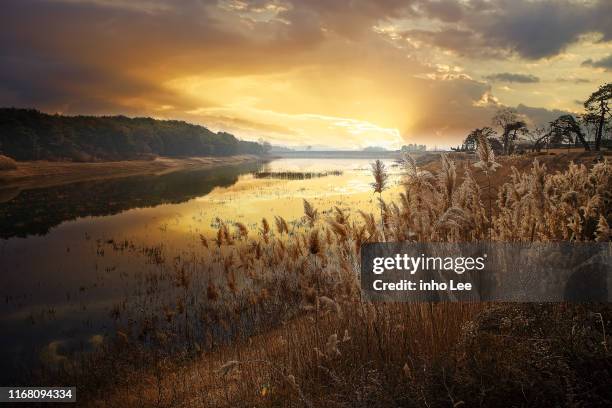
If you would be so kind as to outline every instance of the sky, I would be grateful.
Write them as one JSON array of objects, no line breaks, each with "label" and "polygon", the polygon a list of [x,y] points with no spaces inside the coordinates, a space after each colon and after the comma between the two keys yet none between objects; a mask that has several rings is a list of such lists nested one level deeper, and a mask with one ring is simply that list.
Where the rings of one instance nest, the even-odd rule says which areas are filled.
[{"label": "sky", "polygon": [[0,6],[0,106],[31,107],[50,113],[141,116],[183,120],[205,126],[214,131],[227,131],[246,141],[264,139],[274,144],[297,147],[316,146],[351,149],[373,146],[395,148],[407,143],[423,143],[431,147],[457,145],[472,128],[491,125],[492,114],[501,107],[514,107],[532,127],[543,124],[564,113],[581,113],[583,101],[603,83],[612,82],[612,0],[265,0],[173,1],[151,0],[3,0]]}]

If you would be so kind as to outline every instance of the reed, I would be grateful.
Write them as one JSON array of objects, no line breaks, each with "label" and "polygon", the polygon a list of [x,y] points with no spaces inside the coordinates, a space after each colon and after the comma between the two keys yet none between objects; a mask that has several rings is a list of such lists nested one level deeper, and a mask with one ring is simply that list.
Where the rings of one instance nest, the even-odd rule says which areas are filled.
[{"label": "reed", "polygon": [[259,179],[264,178],[268,178],[288,180],[301,180],[317,178],[332,176],[341,176],[344,172],[337,170],[332,171],[316,172],[294,172],[290,171],[276,172],[272,172],[268,171],[264,172],[257,172],[253,173],[254,177]]},{"label": "reed", "polygon": [[[381,202],[381,220],[371,213],[334,208],[325,220],[311,202],[304,200],[304,223],[290,231],[284,218],[275,217],[276,233],[264,217],[257,237],[250,236],[247,227],[236,222],[234,234],[221,220],[214,244],[201,235],[198,254],[167,261],[162,250],[146,250],[159,266],[144,279],[142,295],[131,300],[139,307],[114,309],[118,329],[123,333],[113,345],[116,355],[139,356],[137,389],[127,367],[120,387],[96,401],[99,406],[270,406],[343,407],[499,405],[508,402],[525,405],[543,403],[535,389],[547,380],[529,365],[540,349],[527,342],[547,331],[537,328],[520,338],[519,327],[536,323],[521,321],[545,310],[558,334],[554,339],[557,354],[569,353],[564,345],[573,329],[561,330],[579,314],[578,326],[587,321],[593,331],[573,335],[580,339],[595,336],[587,348],[589,353],[610,362],[605,334],[580,311],[558,305],[526,312],[519,307],[510,310],[512,333],[522,340],[509,344],[506,337],[485,331],[484,316],[494,316],[498,307],[479,303],[398,304],[368,302],[362,298],[358,279],[361,243],[374,241],[459,242],[489,239],[496,241],[610,241],[612,166],[607,160],[588,167],[571,163],[567,169],[553,174],[535,159],[528,171],[512,170],[511,177],[497,184],[498,199],[485,206],[481,190],[491,190],[492,172],[500,166],[483,141],[476,170],[487,173],[487,185],[480,186],[467,166],[461,180],[451,156],[441,156],[440,171],[435,174],[419,168],[409,155],[404,158],[403,190],[396,201]],[[375,188],[381,192],[385,187],[384,169],[374,164]],[[576,376],[561,361],[549,370]],[[519,373],[533,375],[530,387],[521,382]],[[177,348],[190,359],[176,359]],[[609,323],[600,323],[604,333],[610,333]],[[603,311],[602,322],[609,322],[609,311]],[[65,373],[76,380],[76,368]],[[503,364],[485,363],[497,357]],[[568,402],[555,397],[554,404]],[[482,360],[471,360],[470,352]],[[513,354],[504,355],[504,346]]]}]

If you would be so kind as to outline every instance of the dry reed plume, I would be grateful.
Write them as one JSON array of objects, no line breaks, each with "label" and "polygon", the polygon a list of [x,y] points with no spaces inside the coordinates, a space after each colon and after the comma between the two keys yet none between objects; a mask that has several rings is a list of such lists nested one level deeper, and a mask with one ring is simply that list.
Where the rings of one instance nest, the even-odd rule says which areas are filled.
[{"label": "dry reed plume", "polygon": [[[167,317],[158,320],[151,304],[144,337],[155,343],[165,336],[183,337],[192,349],[208,352],[182,372],[175,367],[160,373],[173,373],[171,378],[153,377],[157,386],[140,395],[139,406],[332,406],[336,407],[481,405],[494,406],[511,397],[527,406],[542,405],[544,392],[520,383],[518,373],[527,373],[542,388],[545,379],[521,362],[494,365],[495,373],[465,354],[468,349],[480,358],[498,356],[507,345],[516,358],[532,356],[533,348],[506,344],[506,337],[485,335],[487,343],[479,343],[482,318],[498,309],[482,304],[373,304],[362,299],[358,280],[361,243],[369,241],[458,242],[490,239],[496,241],[609,241],[612,200],[612,165],[605,160],[592,166],[570,164],[567,170],[551,174],[535,159],[529,172],[512,171],[512,176],[500,187],[496,202],[483,204],[482,188],[474,178],[473,171],[484,171],[488,176],[500,166],[485,139],[478,144],[478,162],[459,179],[453,157],[442,154],[440,171],[436,174],[420,169],[409,155],[404,158],[403,190],[396,201],[380,202],[380,221],[374,214],[335,208],[325,220],[309,201],[303,200],[305,227],[291,230],[284,219],[276,216],[274,232],[266,219],[262,219],[259,237],[250,237],[247,227],[237,222],[235,234],[221,221],[213,247],[203,235],[201,249],[207,256],[205,263],[180,260],[171,271],[164,267],[161,279],[170,274],[178,277],[177,301],[158,312]],[[602,317],[602,324],[593,324],[588,335],[598,340],[587,351],[609,366],[611,362],[604,333],[609,322]],[[374,192],[381,193],[388,183],[383,163],[373,164]],[[583,309],[547,308],[549,319],[577,319]],[[508,327],[526,327],[535,323],[520,323],[531,315],[517,308]],[[476,382],[478,374],[488,381],[498,380],[499,390]],[[554,403],[564,405],[574,396],[558,395]],[[509,375],[507,383],[494,376]]]}]

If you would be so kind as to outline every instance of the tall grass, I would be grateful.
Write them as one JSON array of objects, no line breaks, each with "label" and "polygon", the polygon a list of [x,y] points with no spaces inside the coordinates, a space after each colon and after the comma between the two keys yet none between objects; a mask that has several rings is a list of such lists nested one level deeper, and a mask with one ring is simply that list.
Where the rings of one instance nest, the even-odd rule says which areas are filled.
[{"label": "tall grass", "polygon": [[[125,347],[139,339],[149,349],[161,350],[141,372],[147,384],[140,390],[126,387],[101,399],[100,404],[131,406],[305,406],[309,407],[460,406],[468,399],[492,404],[499,396],[485,384],[477,385],[478,374],[493,382],[491,372],[465,354],[467,346],[493,347],[491,353],[474,351],[481,358],[501,357],[504,336],[487,338],[480,343],[478,319],[496,309],[486,304],[439,303],[405,304],[371,303],[362,299],[358,277],[361,244],[368,241],[459,242],[489,239],[500,241],[609,241],[612,199],[612,165],[606,161],[591,166],[570,164],[568,169],[551,175],[536,159],[527,173],[514,169],[510,178],[499,187],[496,202],[483,204],[482,186],[474,180],[473,169],[467,168],[460,183],[451,157],[442,155],[440,171],[435,174],[419,168],[409,155],[404,160],[403,190],[395,201],[381,202],[380,223],[374,214],[337,208],[325,219],[312,204],[304,199],[304,227],[290,230],[286,219],[275,217],[275,231],[264,218],[257,232],[220,222],[216,238],[201,237],[201,254],[166,261],[158,251],[150,251],[152,260],[161,266],[157,272],[143,278],[143,295],[135,300],[139,307],[130,310],[119,306],[117,312],[118,341]],[[179,368],[171,357],[178,347],[200,358]],[[484,151],[475,170],[490,172],[498,165],[492,155]],[[589,351],[610,362],[604,335]],[[376,186],[381,187],[384,169],[374,167]],[[531,388],[516,398],[540,399]],[[565,316],[565,309],[552,309],[551,315]],[[510,385],[499,384],[515,393],[518,381]]]}]

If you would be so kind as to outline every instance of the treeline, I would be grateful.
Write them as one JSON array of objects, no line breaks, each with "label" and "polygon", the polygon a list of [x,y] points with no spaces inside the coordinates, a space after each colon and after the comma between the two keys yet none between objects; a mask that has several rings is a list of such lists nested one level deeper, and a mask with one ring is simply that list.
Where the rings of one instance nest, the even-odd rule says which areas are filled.
[{"label": "treeline", "polygon": [[516,110],[506,107],[499,109],[492,119],[492,127],[487,126],[472,130],[463,141],[462,145],[451,149],[458,151],[474,151],[477,147],[477,142],[481,136],[486,138],[495,152],[499,154],[510,154],[528,150],[539,151],[544,148],[580,146],[587,150],[599,150],[612,147],[612,142],[609,136],[612,132],[612,116],[609,104],[612,99],[612,83],[606,83],[593,92],[583,104],[585,110],[581,115],[563,114],[543,127],[529,128],[525,119]]},{"label": "treeline", "polygon": [[264,155],[269,151],[269,144],[239,140],[231,134],[223,132],[215,133],[204,127],[174,120],[157,120],[150,118],[130,118],[123,116],[72,116],[50,115],[31,109],[1,108],[0,113],[0,153],[18,160],[48,160],[101,161],[152,158],[156,156],[183,157],[188,156],[226,156],[240,154]]}]

